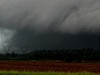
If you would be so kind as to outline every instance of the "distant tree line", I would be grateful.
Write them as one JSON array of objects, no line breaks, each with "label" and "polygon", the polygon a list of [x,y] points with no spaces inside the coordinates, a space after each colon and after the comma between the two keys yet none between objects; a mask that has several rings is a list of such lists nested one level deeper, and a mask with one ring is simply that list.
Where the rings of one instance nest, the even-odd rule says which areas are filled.
[{"label": "distant tree line", "polygon": [[16,54],[15,52],[4,54],[0,54],[0,59],[3,60],[31,60],[38,61],[36,60],[43,61],[47,61],[52,60],[56,61],[56,60],[68,62],[76,62],[91,61],[100,61],[100,50],[94,50],[90,48],[84,48],[82,49],[68,49],[56,50],[58,49],[54,50],[44,50],[46,49],[40,50],[35,50],[31,52],[27,53],[20,54]]}]

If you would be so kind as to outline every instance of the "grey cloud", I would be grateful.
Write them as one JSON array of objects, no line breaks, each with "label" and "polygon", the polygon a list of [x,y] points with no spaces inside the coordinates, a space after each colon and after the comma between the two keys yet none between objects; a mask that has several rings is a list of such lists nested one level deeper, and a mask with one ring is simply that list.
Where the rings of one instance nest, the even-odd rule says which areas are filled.
[{"label": "grey cloud", "polygon": [[62,32],[75,33],[80,32],[83,28],[84,30],[82,31],[89,32],[95,32],[99,30],[100,28],[99,23],[100,25],[99,19],[100,21],[100,15],[99,17],[100,9],[100,1],[98,0],[86,0],[82,1],[78,0],[41,0],[8,0],[1,0],[0,9],[1,12],[0,15],[1,26],[9,28],[18,28],[18,29],[26,27],[24,26],[29,26],[29,28],[32,28],[37,30],[35,31],[42,30],[40,31],[47,30],[50,28],[52,28],[52,23],[54,27],[55,26],[54,30],[60,31]]},{"label": "grey cloud", "polygon": [[[73,35],[83,33],[87,33],[91,35],[92,34],[98,34],[100,29],[100,9],[100,0],[0,0],[0,28],[5,32],[11,36],[5,35],[5,33],[1,34],[1,36],[7,37],[10,39],[11,43],[8,43],[8,45],[13,44],[18,42],[15,41],[21,40],[22,37],[20,36],[25,35],[26,38],[25,39],[33,39],[35,40],[34,36],[40,37],[41,36],[39,35],[44,36],[44,39],[48,38],[48,40],[50,39],[49,36],[45,37],[47,35],[50,34],[55,37],[57,36],[60,37],[61,35],[65,35],[62,37],[66,37],[67,39],[66,35],[70,34]],[[2,38],[2,40],[8,41],[8,39],[6,39],[6,40]],[[60,38],[56,41],[58,41],[64,38]],[[26,33],[28,33],[28,37],[29,36],[32,38],[27,37],[27,35]],[[23,41],[23,43],[25,43],[24,39]],[[63,39],[60,43],[63,41],[64,41]],[[37,42],[39,42],[38,39]],[[46,42],[45,39],[44,42]],[[50,42],[49,40],[48,44]],[[43,38],[38,38],[41,39]],[[6,31],[7,30],[9,31]],[[51,32],[53,33],[50,33]]]}]

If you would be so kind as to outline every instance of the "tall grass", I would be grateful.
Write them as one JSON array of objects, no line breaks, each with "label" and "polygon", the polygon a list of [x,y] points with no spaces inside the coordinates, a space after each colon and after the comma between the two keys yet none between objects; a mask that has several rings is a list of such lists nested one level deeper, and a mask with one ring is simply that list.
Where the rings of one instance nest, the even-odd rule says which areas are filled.
[{"label": "tall grass", "polygon": [[78,72],[74,73],[66,72],[68,73],[62,72],[49,72],[51,71],[47,72],[25,72],[27,71],[22,72],[18,71],[0,71],[0,75],[100,75],[100,74],[98,74],[87,72]]}]

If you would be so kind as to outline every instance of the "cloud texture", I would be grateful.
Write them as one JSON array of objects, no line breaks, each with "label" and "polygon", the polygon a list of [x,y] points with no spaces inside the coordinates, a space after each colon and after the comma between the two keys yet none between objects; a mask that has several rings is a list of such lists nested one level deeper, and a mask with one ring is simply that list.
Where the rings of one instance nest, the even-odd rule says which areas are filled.
[{"label": "cloud texture", "polygon": [[[11,37],[10,37],[7,35],[4,34],[6,33],[1,34],[1,36],[5,36],[9,38],[10,40],[14,42],[16,39],[20,40],[21,36],[20,38],[18,38],[20,33],[23,32],[22,35],[28,35],[25,33],[30,32],[31,37],[37,34],[38,36],[45,33],[47,36],[48,32],[56,33],[55,34],[55,36],[58,32],[61,36],[61,34],[66,34],[64,35],[71,34],[88,33],[98,34],[100,31],[100,0],[0,0],[0,28],[6,32],[8,34],[11,34]],[[8,41],[8,39],[5,39],[5,41]],[[17,38],[15,38],[16,35]],[[49,39],[48,36],[47,38]],[[27,31],[24,31],[25,30]]]}]

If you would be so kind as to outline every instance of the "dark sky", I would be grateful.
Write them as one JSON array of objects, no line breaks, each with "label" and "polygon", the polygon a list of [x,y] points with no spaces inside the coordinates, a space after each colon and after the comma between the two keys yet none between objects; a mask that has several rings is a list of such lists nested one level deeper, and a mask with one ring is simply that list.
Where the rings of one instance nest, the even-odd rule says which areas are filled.
[{"label": "dark sky", "polygon": [[18,46],[26,46],[28,45],[32,50],[35,49],[57,49],[76,48],[89,48],[87,47],[98,49],[99,45],[100,24],[100,0],[0,0],[0,45],[1,53],[3,50],[3,46],[11,46],[14,48],[18,48]]}]

